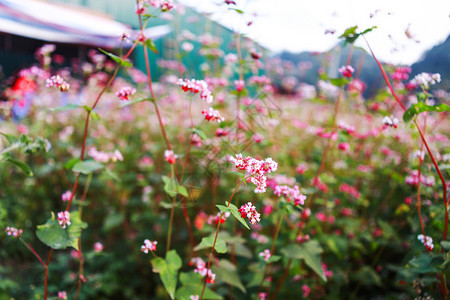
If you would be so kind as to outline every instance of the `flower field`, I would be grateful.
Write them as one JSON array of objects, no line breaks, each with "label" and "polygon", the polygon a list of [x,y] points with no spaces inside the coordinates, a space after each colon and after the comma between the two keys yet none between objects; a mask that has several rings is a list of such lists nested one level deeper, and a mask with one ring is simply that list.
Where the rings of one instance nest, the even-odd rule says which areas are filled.
[{"label": "flower field", "polygon": [[[339,67],[337,77],[331,78],[323,70],[331,63],[325,59],[315,86],[291,79],[288,62],[265,56],[257,44],[236,33],[231,52],[220,54],[215,38],[179,36],[185,52],[192,52],[192,40],[200,41],[198,49],[210,67],[203,70],[203,76],[195,78],[176,60],[159,62],[162,78],[150,78],[149,62],[153,59],[154,42],[144,36],[142,26],[140,35],[129,38],[128,46],[113,52],[91,50],[86,61],[60,64],[54,60],[59,48],[48,44],[36,50],[36,64],[22,69],[2,82],[4,88],[0,111],[0,299],[392,299],[448,299],[450,241],[448,237],[449,171],[449,93],[439,88],[440,74],[412,74],[409,67],[378,64],[383,83],[369,98],[364,96],[366,84],[358,78],[358,65],[351,65],[351,50],[345,65]],[[146,24],[151,10],[175,11],[172,1],[138,1],[136,16]],[[353,26],[343,33],[341,39],[353,49],[353,42],[376,28],[361,30]],[[135,51],[145,51],[146,70],[134,69],[131,58]],[[231,8],[234,1],[226,1]]]}]

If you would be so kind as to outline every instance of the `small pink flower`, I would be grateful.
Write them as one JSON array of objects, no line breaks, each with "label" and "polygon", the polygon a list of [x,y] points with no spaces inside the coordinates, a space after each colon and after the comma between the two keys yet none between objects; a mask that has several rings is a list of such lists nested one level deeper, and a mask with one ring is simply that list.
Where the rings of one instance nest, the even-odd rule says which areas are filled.
[{"label": "small pink flower", "polygon": [[253,141],[254,141],[259,144],[260,143],[262,142],[263,138],[263,136],[259,134],[254,134],[252,137]]},{"label": "small pink flower", "polygon": [[67,295],[66,291],[58,291],[58,299],[65,299],[63,300],[67,299]]},{"label": "small pink flower", "polygon": [[60,211],[62,212],[58,212],[57,217],[59,224],[63,227],[61,228],[66,228],[66,225],[71,225],[70,218],[70,213],[67,211]]},{"label": "small pink flower", "polygon": [[236,80],[234,81],[235,89],[239,92],[241,92],[245,86],[245,82],[242,80]]},{"label": "small pink flower", "polygon": [[70,84],[63,79],[60,75],[56,75],[46,80],[46,87],[50,87],[55,86],[62,92],[66,92],[69,90],[70,86]]},{"label": "small pink flower", "polygon": [[28,129],[25,125],[21,124],[20,123],[17,127],[18,131],[21,133],[26,135],[26,133],[27,135],[29,131]]},{"label": "small pink flower", "polygon": [[420,234],[419,236],[418,234],[418,240],[422,242],[427,250],[429,251],[433,250],[434,247],[433,240],[431,237]]},{"label": "small pink flower", "polygon": [[250,223],[253,225],[260,221],[260,215],[256,210],[255,206],[250,202],[249,202],[246,204],[241,206],[238,211],[241,213],[242,218],[248,218]]},{"label": "small pink flower", "polygon": [[104,247],[102,243],[98,242],[96,242],[93,247],[94,247],[94,251],[97,253],[101,252],[102,250],[103,252]]},{"label": "small pink flower", "polygon": [[117,93],[116,91],[116,96],[119,97],[120,100],[124,101],[129,100],[128,97],[135,94],[137,90],[131,87],[122,87]]},{"label": "small pink flower", "polygon": [[264,251],[259,253],[259,256],[262,256],[266,262],[270,259],[271,255],[271,253],[269,249],[265,249]]},{"label": "small pink flower", "polygon": [[64,192],[61,197],[62,201],[65,202],[70,201],[70,200],[72,196],[72,192],[68,190],[69,191]]},{"label": "small pink flower", "polygon": [[18,229],[13,227],[6,227],[5,231],[8,236],[12,236],[16,238],[18,238],[22,235],[23,231],[22,229]]},{"label": "small pink flower", "polygon": [[338,149],[345,152],[345,151],[349,150],[350,146],[349,143],[341,143],[338,145]]},{"label": "small pink flower", "polygon": [[164,156],[166,161],[170,164],[173,164],[177,161],[175,160],[179,157],[171,150],[165,150]]},{"label": "small pink flower", "polygon": [[267,293],[263,292],[260,292],[258,295],[258,299],[261,300],[265,300],[267,296]]},{"label": "small pink flower", "polygon": [[354,68],[352,66],[348,65],[347,66],[343,66],[339,68],[338,72],[342,74],[341,75],[347,78],[351,78],[354,71]]},{"label": "small pink flower", "polygon": [[307,285],[305,284],[302,286],[303,298],[307,298],[309,295],[311,291],[310,287]]},{"label": "small pink flower", "polygon": [[151,241],[147,239],[144,240],[144,245],[141,246],[141,251],[147,254],[148,254],[150,250],[150,252],[155,251],[156,251],[157,247],[157,241]]},{"label": "small pink flower", "polygon": [[193,300],[199,300],[199,295],[190,295],[190,298],[188,299]]},{"label": "small pink flower", "polygon": [[203,110],[202,113],[207,121],[216,121],[219,123],[225,120],[224,119],[224,118],[220,116],[220,112],[216,110],[215,110],[211,107],[207,110]]},{"label": "small pink flower", "polygon": [[304,174],[304,173],[307,169],[307,165],[305,163],[301,163],[297,165],[296,169],[297,173],[302,174],[300,175]]}]

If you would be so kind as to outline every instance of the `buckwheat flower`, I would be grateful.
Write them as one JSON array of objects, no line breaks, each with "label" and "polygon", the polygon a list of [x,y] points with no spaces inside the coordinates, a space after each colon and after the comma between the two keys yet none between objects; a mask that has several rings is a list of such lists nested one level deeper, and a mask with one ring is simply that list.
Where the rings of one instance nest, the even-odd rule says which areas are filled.
[{"label": "buckwheat flower", "polygon": [[206,282],[209,283],[215,283],[215,278],[216,274],[212,273],[211,269],[206,268],[206,263],[200,258],[199,257],[195,257],[194,259],[193,257],[189,263],[190,266],[195,266],[194,272],[199,274],[203,277],[207,276],[206,277]]},{"label": "buckwheat flower", "polygon": [[421,234],[419,235],[418,236],[418,240],[422,242],[427,250],[429,251],[433,250],[434,247],[433,240],[432,238],[428,236],[423,236],[425,235]]},{"label": "buckwheat flower", "polygon": [[220,220],[221,225],[222,224],[223,224],[227,218],[229,218],[231,214],[230,212],[225,212],[222,216],[222,212],[218,212],[216,216],[215,223],[218,224]]},{"label": "buckwheat flower", "polygon": [[301,234],[297,236],[297,240],[299,243],[303,243],[310,240],[310,238],[309,234],[303,235],[302,236]]},{"label": "buckwheat flower", "polygon": [[160,8],[162,12],[166,12],[170,11],[175,8],[175,6],[172,0],[165,0],[167,1],[162,1],[160,5]]},{"label": "buckwheat flower", "polygon": [[390,117],[386,116],[382,119],[384,120],[382,121],[385,126],[390,126],[396,128],[397,128],[398,125],[398,121],[399,122],[397,118],[396,118],[391,115]]},{"label": "buckwheat flower", "polygon": [[235,89],[239,92],[241,92],[245,86],[245,82],[242,80],[236,80],[234,81]]},{"label": "buckwheat flower", "polygon": [[347,78],[351,78],[353,73],[354,73],[354,68],[352,66],[348,65],[346,66],[341,66],[338,70],[341,75]]},{"label": "buckwheat flower", "polygon": [[150,250],[150,252],[156,251],[157,247],[156,248],[157,242],[158,241],[151,241],[147,239],[144,240],[144,245],[141,246],[141,251],[147,254],[148,254]]},{"label": "buckwheat flower", "polygon": [[23,231],[22,229],[18,229],[13,227],[6,227],[5,231],[8,236],[12,236],[16,238],[18,238],[22,235]]},{"label": "buckwheat flower", "polygon": [[292,188],[286,185],[276,185],[274,189],[274,194],[278,196],[282,196],[287,200],[285,201],[290,202],[292,200],[294,201],[294,205],[304,205],[304,201],[306,200],[306,196],[301,193],[299,187],[296,185]]},{"label": "buckwheat flower", "polygon": [[70,201],[70,199],[72,196],[72,192],[68,190],[69,191],[64,192],[61,197],[62,201],[65,202]]},{"label": "buckwheat flower", "polygon": [[199,300],[199,295],[190,295],[190,298],[188,299],[193,300]]},{"label": "buckwheat flower", "polygon": [[334,272],[327,269],[327,265],[324,263],[322,263],[322,268],[325,274],[325,275],[327,278],[332,277],[333,273]]},{"label": "buckwheat flower", "polygon": [[136,89],[133,88],[128,86],[129,87],[124,87],[119,90],[121,91],[116,92],[116,96],[119,97],[120,100],[124,101],[129,100],[128,97],[135,94],[136,93]]},{"label": "buckwheat flower", "polygon": [[58,212],[57,216],[58,222],[62,227],[62,228],[66,228],[66,225],[71,225],[70,218],[70,213],[67,211],[60,211],[62,212]]},{"label": "buckwheat flower", "polygon": [[338,149],[345,152],[345,151],[349,150],[350,146],[349,143],[341,143],[338,145]]},{"label": "buckwheat flower", "polygon": [[267,293],[263,292],[260,292],[258,295],[258,299],[261,300],[265,300],[267,296]]},{"label": "buckwheat flower", "polygon": [[311,291],[310,287],[307,285],[305,284],[302,286],[303,298],[307,298],[309,295]]},{"label": "buckwheat flower", "polygon": [[425,153],[424,151],[416,150],[414,154],[414,156],[420,159],[420,160],[424,160]]},{"label": "buckwheat flower", "polygon": [[143,0],[139,0],[137,4],[136,5],[136,11],[135,11],[137,15],[143,15],[145,13],[145,9],[144,2]]},{"label": "buckwheat flower", "polygon": [[178,155],[174,154],[175,153],[171,150],[165,150],[164,157],[166,161],[170,164],[174,164],[175,163],[177,158],[178,158]]},{"label": "buckwheat flower", "polygon": [[46,87],[51,87],[55,86],[62,92],[66,92],[69,90],[70,86],[70,84],[63,79],[60,75],[55,75],[50,78],[46,80]]},{"label": "buckwheat flower", "polygon": [[236,2],[232,0],[225,0],[225,3],[228,5],[232,5],[230,4],[236,5]]},{"label": "buckwheat flower", "polygon": [[426,89],[428,89],[429,85],[433,85],[441,81],[441,77],[439,73],[432,74],[423,72],[415,76],[410,82],[413,85],[417,86],[421,86]]},{"label": "buckwheat flower", "polygon": [[116,160],[123,161],[123,157],[120,151],[116,149],[111,155],[110,153],[110,157],[113,162],[118,161]]},{"label": "buckwheat flower", "polygon": [[264,251],[259,253],[259,256],[262,256],[266,262],[270,259],[271,255],[270,251],[269,249],[265,249]]},{"label": "buckwheat flower", "polygon": [[238,62],[238,58],[235,54],[231,53],[230,53],[226,55],[225,54],[224,60],[226,65],[232,64]]},{"label": "buckwheat flower", "polygon": [[215,110],[211,107],[207,110],[203,110],[202,113],[207,121],[215,121],[219,123],[225,120],[224,119],[224,118],[220,116],[220,112],[216,110]]},{"label": "buckwheat flower", "polygon": [[93,247],[94,247],[94,251],[97,253],[101,252],[102,250],[103,252],[104,247],[102,243],[98,242],[96,242]]},{"label": "buckwheat flower", "polygon": [[255,206],[250,202],[249,202],[246,204],[241,206],[238,211],[241,213],[242,218],[248,218],[250,223],[253,225],[260,221],[260,215],[256,210]]},{"label": "buckwheat flower", "polygon": [[66,291],[58,291],[58,299],[62,299],[66,300],[67,299],[67,295]]}]

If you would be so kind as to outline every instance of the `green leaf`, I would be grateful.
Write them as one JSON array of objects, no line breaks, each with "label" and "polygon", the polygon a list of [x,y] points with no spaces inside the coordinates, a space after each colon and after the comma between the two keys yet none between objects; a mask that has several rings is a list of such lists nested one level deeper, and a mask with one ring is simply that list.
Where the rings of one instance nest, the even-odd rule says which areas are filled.
[{"label": "green leaf", "polygon": [[237,176],[243,180],[245,178],[245,174],[239,172],[231,171],[227,172],[231,174],[232,174],[236,176]]},{"label": "green leaf", "polygon": [[193,133],[197,134],[201,139],[206,140],[208,139],[207,135],[201,130],[197,128],[195,128],[191,131],[193,131]]},{"label": "green leaf", "polygon": [[65,169],[71,170],[75,164],[81,161],[79,158],[73,158],[71,159],[64,165]]},{"label": "green leaf", "polygon": [[329,81],[334,85],[340,87],[344,86],[348,83],[350,82],[347,78],[343,77],[341,78],[330,78]]},{"label": "green leaf", "polygon": [[239,9],[233,8],[229,8],[229,10],[233,10],[240,14],[243,14],[245,12]]},{"label": "green leaf", "polygon": [[299,245],[295,244],[291,244],[281,250],[281,251],[287,258],[298,259],[303,259],[308,266],[319,276],[322,280],[327,281],[323,270],[320,255],[323,251],[318,242],[316,241],[310,241]]},{"label": "green leaf", "polygon": [[65,105],[49,109],[52,111],[66,111],[75,110],[75,109],[83,107],[83,106],[77,104],[71,103],[70,103],[65,104]]},{"label": "green leaf", "polygon": [[236,266],[231,263],[230,261],[223,259],[221,261],[220,259],[218,266],[215,265],[211,267],[212,271],[212,272],[216,274],[216,280],[221,281],[238,288],[244,293],[246,293],[246,290],[241,281],[238,274]]},{"label": "green leaf", "polygon": [[[176,292],[176,299],[181,300],[190,300],[190,295],[196,295],[200,296],[202,291],[203,285],[202,279],[201,275],[193,272],[187,273],[180,273],[180,281],[182,285]],[[215,299],[219,300],[223,299],[223,297],[214,292],[207,287],[206,286],[204,293],[204,299]]]},{"label": "green leaf", "polygon": [[142,99],[135,100],[133,101],[128,101],[123,103],[118,107],[124,107],[135,104],[135,103],[139,103],[142,102],[147,101],[151,102],[154,101],[154,98],[144,98]]},{"label": "green leaf", "polygon": [[155,44],[154,41],[149,38],[147,38],[145,42],[145,44],[150,50],[156,54],[160,54],[159,53],[158,49],[157,49]]},{"label": "green leaf", "polygon": [[14,159],[10,157],[7,157],[5,160],[10,163],[13,164],[19,168],[26,174],[29,176],[33,176],[33,173],[30,167],[25,163],[18,160]]},{"label": "green leaf", "polygon": [[[213,246],[214,240],[214,235],[212,235],[208,237],[203,237],[201,243],[194,248],[195,252],[200,250],[210,248]],[[224,240],[218,237],[216,241],[216,243],[214,249],[217,253],[226,253],[227,249],[226,244]]]},{"label": "green leaf", "polygon": [[75,172],[81,173],[86,175],[90,173],[103,168],[104,167],[103,164],[93,160],[87,160],[85,161],[81,161],[77,163],[73,166],[72,171]]},{"label": "green leaf", "polygon": [[87,228],[87,224],[80,219],[78,212],[70,213],[70,218],[71,224],[66,226],[66,229],[62,228],[56,219],[53,213],[51,218],[47,220],[45,224],[37,226],[36,234],[40,241],[48,246],[54,249],[65,249],[70,246],[78,250],[78,239],[80,236],[82,229]]},{"label": "green leaf", "polygon": [[438,263],[437,265],[435,260],[434,262],[432,255],[426,254],[422,254],[418,256],[409,261],[405,268],[407,268],[416,273],[420,274],[431,273],[435,273],[439,272]]},{"label": "green leaf", "polygon": [[18,141],[18,138],[15,136],[9,134],[1,133],[0,134],[2,135],[7,139],[10,144],[12,144]]},{"label": "green leaf", "polygon": [[450,249],[450,241],[441,241],[441,243],[440,243],[442,247],[443,247],[445,251],[449,251]]},{"label": "green leaf", "polygon": [[132,63],[130,61],[126,60],[123,59],[114,54],[108,52],[100,48],[97,49],[100,51],[111,58],[113,60],[119,64],[125,67],[132,67]]},{"label": "green leaf", "polygon": [[100,116],[98,115],[99,114],[93,111],[92,110],[90,114],[91,116],[93,121],[97,121],[100,120]]},{"label": "green leaf", "polygon": [[46,245],[54,249],[66,249],[68,245],[68,235],[65,229],[62,228],[52,214],[52,218],[48,219],[46,223],[42,225],[38,225],[36,233],[38,239]]},{"label": "green leaf", "polygon": [[184,197],[188,197],[189,195],[188,190],[183,186],[178,184],[176,180],[177,179],[170,178],[166,176],[162,176],[162,179],[164,183],[164,189],[168,194],[171,198],[179,194],[183,195]]},{"label": "green leaf", "polygon": [[[244,218],[242,218],[241,214],[238,210],[238,209],[234,204],[230,204],[229,207],[228,207],[221,205],[215,205],[223,212],[229,212],[242,224],[249,230],[250,230],[250,228],[246,222]],[[228,204],[228,202],[225,203]]]},{"label": "green leaf", "polygon": [[160,274],[161,281],[162,281],[165,288],[171,298],[171,299],[175,299],[175,293],[177,282],[177,277],[178,271],[182,265],[182,261],[178,254],[177,254],[176,250],[171,250],[166,254],[166,258],[165,260],[159,257],[152,259],[151,262],[153,267],[153,271]]},{"label": "green leaf", "polygon": [[439,112],[450,111],[450,107],[447,104],[443,103],[439,105],[434,106],[428,105],[422,102],[418,102],[420,103],[413,104],[408,110],[407,109],[403,115],[403,120],[406,122],[410,121],[411,119],[422,112],[427,111],[435,111]]},{"label": "green leaf", "polygon": [[177,186],[177,182],[172,178],[170,178],[166,176],[162,176],[162,179],[164,183],[164,189],[169,196],[172,197],[176,196],[178,190]]}]

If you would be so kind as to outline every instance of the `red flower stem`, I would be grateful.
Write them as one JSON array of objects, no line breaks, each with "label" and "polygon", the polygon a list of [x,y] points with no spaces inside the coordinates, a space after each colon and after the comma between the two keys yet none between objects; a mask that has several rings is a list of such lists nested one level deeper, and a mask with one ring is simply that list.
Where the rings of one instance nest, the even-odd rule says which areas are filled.
[{"label": "red flower stem", "polygon": [[292,259],[289,259],[289,260],[286,267],[282,277],[276,289],[272,295],[270,299],[270,300],[274,300],[276,297],[283,284],[286,279],[289,272],[290,267],[292,263]]},{"label": "red flower stem", "polygon": [[[449,214],[448,209],[449,199],[447,199],[447,186],[444,178],[431,151],[423,133],[416,119],[414,122],[418,130],[421,137],[423,143],[427,149],[433,163],[443,185],[443,200],[444,202],[445,214],[443,240],[447,240],[449,218]],[[374,54],[367,40],[363,35],[365,41],[382,74],[384,79],[396,101],[401,106],[404,111],[406,111],[406,109],[396,94],[385,72],[383,67]],[[448,299],[448,291],[445,278],[445,276],[442,272],[440,275],[441,281],[440,285],[441,293],[444,299]],[[444,251],[444,249],[441,250]]]},{"label": "red flower stem", "polygon": [[[79,296],[83,282],[82,278],[83,274],[84,259],[83,256],[81,241],[81,232],[80,235],[78,239],[78,243],[79,265],[79,275],[77,288],[74,300],[77,300]],[[89,173],[89,174],[86,181],[84,190],[81,199],[79,201],[84,203],[89,189],[93,174],[94,173]],[[79,207],[79,215],[80,221],[82,218],[83,207],[81,204]]]},{"label": "red flower stem", "polygon": [[18,239],[33,253],[45,269],[45,264],[42,259],[37,253],[31,245],[32,244],[27,243],[21,238],[19,237]]},{"label": "red flower stem", "polygon": [[[222,212],[219,218],[219,222],[218,222],[214,240],[209,257],[207,268],[207,270],[209,270],[211,265],[212,259],[214,255],[213,253],[214,251],[218,235],[222,217],[224,213]],[[229,199],[227,207],[229,207],[230,203],[236,192],[245,179],[243,180],[241,180],[239,184],[237,186]],[[205,276],[204,279],[203,286],[200,298],[200,300],[204,299],[203,298],[204,293],[206,286],[206,277],[208,276]]]},{"label": "red flower stem", "polygon": [[47,300],[48,288],[48,268],[53,251],[53,248],[51,248],[47,257],[47,259],[44,268],[44,300]]},{"label": "red flower stem", "polygon": [[[421,187],[421,183],[420,179],[421,175],[421,169],[423,160],[422,159],[421,154],[423,150],[424,144],[425,143],[421,142],[421,145],[418,169],[418,176],[419,178],[417,190],[417,208],[420,225],[423,236],[425,236],[425,233],[423,220],[421,212],[421,191],[420,193]],[[427,113],[426,115],[425,113],[424,126],[424,130],[426,130]]]}]

